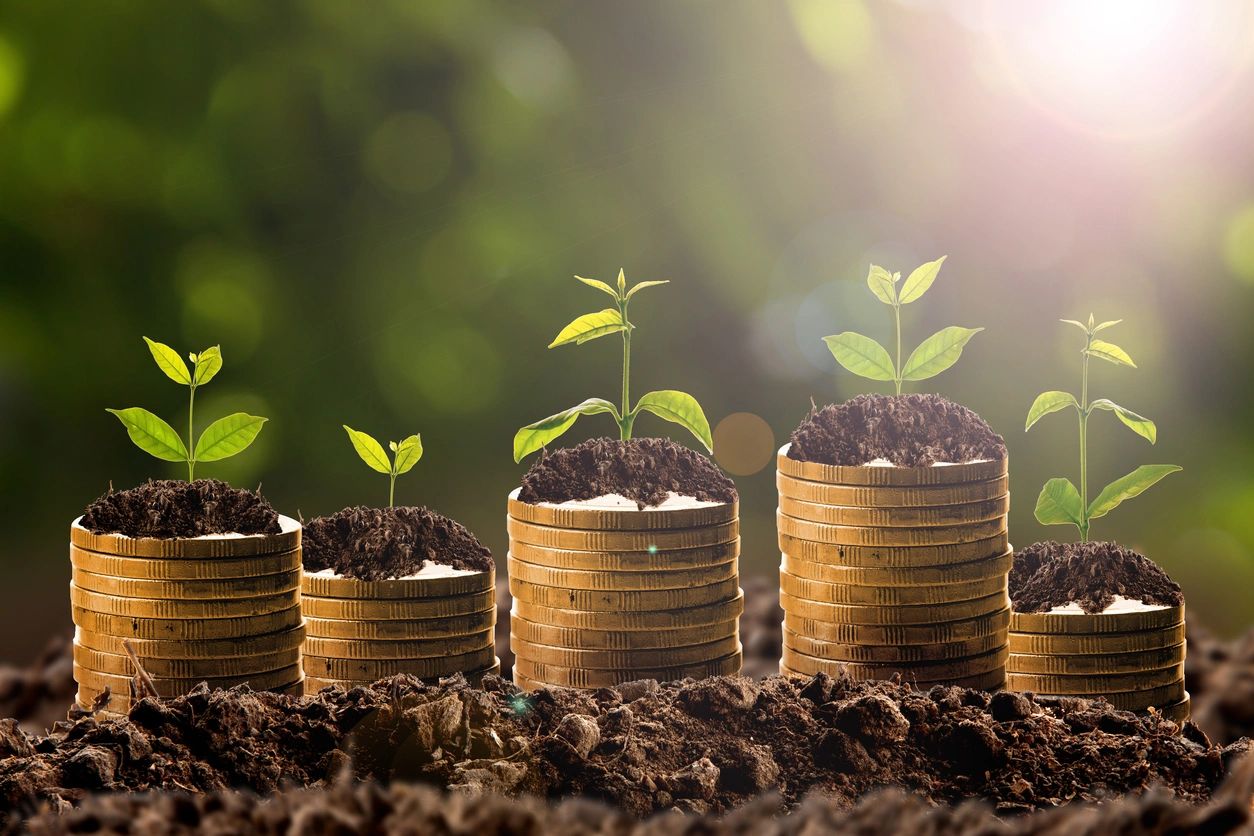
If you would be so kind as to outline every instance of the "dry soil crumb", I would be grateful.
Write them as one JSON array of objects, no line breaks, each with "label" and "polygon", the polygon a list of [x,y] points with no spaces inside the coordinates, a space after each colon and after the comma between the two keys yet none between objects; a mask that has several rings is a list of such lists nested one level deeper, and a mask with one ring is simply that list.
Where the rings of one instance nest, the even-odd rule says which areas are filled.
[{"label": "dry soil crumb", "polygon": [[254,492],[235,488],[219,480],[208,479],[189,482],[174,480],[154,480],[128,490],[107,493],[88,506],[80,523],[95,534],[115,533],[133,537],[163,538],[192,537],[228,533],[248,535],[281,533],[278,515],[266,499]]},{"label": "dry soil crumb", "polygon": [[440,514],[421,507],[399,507],[380,509],[358,506],[344,509],[338,513],[308,521],[303,530],[303,564],[306,571],[315,572],[330,568],[340,575],[366,580],[378,580],[404,577],[418,572],[426,560],[460,570],[487,571],[494,565],[490,551],[462,525]]},{"label": "dry soil crumb", "polygon": [[1154,605],[1177,606],[1184,602],[1181,588],[1162,569],[1144,556],[1111,542],[1065,543],[1047,541],[1034,544],[1015,553],[1009,580],[1009,590],[1015,610],[1026,613],[1044,611],[1076,601],[1086,613],[1100,613],[1118,596]]}]

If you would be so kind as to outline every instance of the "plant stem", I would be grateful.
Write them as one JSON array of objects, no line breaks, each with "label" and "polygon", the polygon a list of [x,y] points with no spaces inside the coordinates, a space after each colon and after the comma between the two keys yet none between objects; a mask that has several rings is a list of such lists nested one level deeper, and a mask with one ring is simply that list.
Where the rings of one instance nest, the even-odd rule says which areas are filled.
[{"label": "plant stem", "polygon": [[900,397],[902,390],[901,342],[900,303],[894,303],[894,309],[896,332],[896,363],[895,376],[896,394]]},{"label": "plant stem", "polygon": [[195,464],[194,449],[194,399],[196,387],[194,382],[190,387],[189,404],[188,438],[187,443],[189,475],[188,479],[189,483],[194,481],[194,468]]},{"label": "plant stem", "polygon": [[633,419],[630,415],[629,387],[630,373],[631,327],[627,317],[627,302],[624,298],[620,303],[620,314],[626,327],[622,330],[623,350],[622,392],[620,418],[620,440],[625,441],[631,438]]},{"label": "plant stem", "polygon": [[1080,471],[1081,515],[1082,519],[1081,532],[1082,542],[1087,542],[1089,537],[1087,469],[1087,423],[1089,412],[1088,405],[1089,351],[1093,334],[1089,333],[1086,340],[1086,347],[1083,354],[1082,371],[1081,401],[1079,415]]},{"label": "plant stem", "polygon": [[390,474],[389,504],[389,508],[394,507],[394,493],[396,477],[397,474],[394,472]]}]

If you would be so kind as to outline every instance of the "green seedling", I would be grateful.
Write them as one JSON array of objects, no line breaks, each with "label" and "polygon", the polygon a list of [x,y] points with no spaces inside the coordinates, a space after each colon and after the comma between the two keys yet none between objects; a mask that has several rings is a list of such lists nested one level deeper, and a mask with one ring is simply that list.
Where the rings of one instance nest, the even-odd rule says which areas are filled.
[{"label": "green seedling", "polygon": [[1078,528],[1083,541],[1088,541],[1091,520],[1104,516],[1124,501],[1140,494],[1169,474],[1183,469],[1176,465],[1143,465],[1106,486],[1090,504],[1088,497],[1088,465],[1087,458],[1088,420],[1095,410],[1111,411],[1128,428],[1151,443],[1156,443],[1156,426],[1154,422],[1105,398],[1089,401],[1089,362],[1092,357],[1117,365],[1136,367],[1128,353],[1118,346],[1095,337],[1101,332],[1121,322],[1116,320],[1096,324],[1091,314],[1086,324],[1073,320],[1060,320],[1082,330],[1086,336],[1082,355],[1082,369],[1080,399],[1064,391],[1046,391],[1036,398],[1028,413],[1025,430],[1029,430],[1044,415],[1070,408],[1075,410],[1079,418],[1080,482],[1079,489],[1067,478],[1052,478],[1045,484],[1038,498],[1035,513],[1036,519],[1044,525],[1073,524]]},{"label": "green seedling", "polygon": [[147,410],[136,407],[106,410],[118,418],[126,428],[130,438],[140,449],[161,460],[173,462],[187,462],[188,480],[193,481],[196,463],[218,461],[237,455],[253,443],[267,419],[242,413],[234,413],[211,423],[194,443],[194,403],[196,391],[215,377],[222,367],[222,355],[219,347],[215,346],[189,355],[192,365],[190,369],[178,352],[166,345],[144,337],[156,364],[168,378],[189,388],[188,434],[185,442],[166,421]]},{"label": "green seedling", "polygon": [[395,483],[397,476],[409,472],[422,457],[423,449],[420,435],[412,435],[399,442],[393,441],[389,442],[389,447],[393,454],[391,458],[378,441],[368,434],[343,425],[354,448],[360,457],[370,468],[389,477],[390,481],[388,506],[393,508],[394,502]]},{"label": "green seedling", "polygon": [[867,283],[872,293],[881,301],[893,309],[896,337],[896,359],[877,341],[859,333],[848,331],[823,338],[839,364],[852,373],[874,381],[893,381],[897,395],[901,394],[903,381],[920,381],[936,376],[956,363],[968,341],[984,328],[947,327],[927,338],[902,362],[901,306],[917,301],[926,293],[935,280],[946,258],[942,257],[915,269],[900,287],[901,273],[891,273],[875,264],[870,267]]},{"label": "green seedling", "polygon": [[635,420],[641,412],[649,412],[689,429],[711,453],[713,442],[709,425],[701,406],[691,395],[676,390],[658,390],[643,395],[633,407],[630,402],[631,339],[635,327],[628,318],[628,303],[639,290],[668,283],[668,281],[643,281],[628,289],[623,270],[619,270],[616,288],[602,281],[575,276],[579,281],[611,296],[615,306],[597,312],[583,315],[566,326],[549,345],[549,349],[568,344],[581,345],[591,340],[613,334],[621,334],[623,349],[621,407],[601,398],[590,398],[575,406],[519,429],[514,439],[514,460],[518,462],[565,433],[581,415],[609,413],[618,425],[622,441],[631,438]]}]

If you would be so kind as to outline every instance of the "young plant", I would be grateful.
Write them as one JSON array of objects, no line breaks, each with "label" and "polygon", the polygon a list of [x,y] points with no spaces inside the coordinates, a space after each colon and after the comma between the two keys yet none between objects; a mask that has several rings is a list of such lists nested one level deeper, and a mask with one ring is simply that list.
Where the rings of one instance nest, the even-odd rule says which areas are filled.
[{"label": "young plant", "polygon": [[390,482],[388,508],[393,507],[396,476],[409,472],[422,457],[423,449],[420,435],[412,435],[399,442],[393,441],[389,442],[389,447],[395,457],[390,458],[379,442],[368,434],[343,425],[355,450],[363,461],[375,471],[389,476]]},{"label": "young plant", "polygon": [[223,359],[218,345],[189,355],[192,365],[191,369],[177,352],[167,345],[143,337],[156,363],[168,378],[189,388],[188,434],[185,442],[171,426],[153,413],[141,408],[106,409],[121,421],[133,442],[144,451],[161,460],[173,462],[186,462],[188,469],[188,481],[193,481],[195,464],[222,460],[240,453],[254,441],[267,419],[242,413],[234,413],[211,423],[194,443],[194,402],[197,389],[212,380],[222,367]]},{"label": "young plant", "polygon": [[1047,391],[1038,396],[1030,408],[1026,421],[1025,431],[1029,430],[1042,416],[1071,407],[1075,410],[1079,418],[1080,482],[1079,489],[1067,478],[1052,478],[1045,484],[1038,498],[1035,513],[1036,519],[1044,525],[1073,524],[1078,528],[1083,541],[1088,541],[1091,520],[1104,516],[1124,501],[1140,494],[1169,474],[1183,469],[1175,465],[1143,465],[1106,486],[1090,504],[1088,497],[1087,431],[1089,418],[1095,409],[1112,412],[1123,424],[1152,444],[1156,443],[1156,427],[1154,422],[1104,398],[1089,400],[1089,358],[1097,358],[1116,365],[1136,367],[1128,353],[1118,346],[1097,338],[1097,334],[1121,322],[1116,320],[1096,324],[1091,314],[1086,324],[1073,320],[1060,320],[1082,330],[1086,336],[1082,355],[1082,369],[1080,399],[1064,391]]},{"label": "young plant", "polygon": [[897,396],[901,394],[903,381],[921,381],[935,376],[957,363],[968,340],[984,328],[947,327],[927,338],[902,362],[901,306],[918,300],[933,284],[946,258],[942,257],[915,269],[898,289],[901,273],[891,273],[876,265],[870,267],[867,282],[872,293],[881,301],[893,308],[896,336],[895,358],[876,340],[855,332],[848,331],[823,338],[837,362],[850,372],[874,381],[893,381]]},{"label": "young plant", "polygon": [[685,427],[712,453],[713,443],[710,428],[701,406],[691,395],[676,390],[658,390],[643,395],[633,407],[630,403],[630,371],[632,334],[635,327],[628,318],[628,306],[633,296],[642,289],[668,283],[668,281],[646,281],[627,288],[624,273],[620,268],[615,288],[602,281],[575,276],[579,281],[614,298],[614,307],[581,316],[562,329],[548,348],[571,344],[580,345],[594,339],[613,334],[621,334],[623,349],[621,407],[601,398],[590,398],[575,406],[522,428],[516,433],[513,444],[515,462],[519,461],[565,433],[581,415],[609,413],[619,427],[620,440],[630,440],[634,423],[641,412],[648,412]]}]

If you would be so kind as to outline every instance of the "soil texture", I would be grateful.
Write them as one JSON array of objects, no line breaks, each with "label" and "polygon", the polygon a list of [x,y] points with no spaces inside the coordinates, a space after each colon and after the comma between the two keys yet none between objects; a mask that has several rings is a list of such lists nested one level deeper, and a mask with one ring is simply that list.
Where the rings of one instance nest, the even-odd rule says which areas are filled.
[{"label": "soil texture", "polygon": [[278,514],[259,493],[234,488],[221,480],[205,479],[189,482],[174,480],[153,480],[128,490],[107,493],[88,506],[81,520],[82,525],[94,534],[121,534],[127,536],[165,539],[194,537],[230,533],[249,535],[280,533]]},{"label": "soil texture", "polygon": [[1215,741],[1228,742],[1244,737],[1254,737],[1254,627],[1241,636],[1227,641],[1217,640],[1199,625],[1189,622],[1188,627],[1188,641],[1186,661],[1186,686],[1192,696],[1194,721]]},{"label": "soil texture", "polygon": [[964,463],[979,460],[1001,460],[1008,454],[1003,439],[975,412],[935,394],[914,394],[891,396],[871,394],[857,396],[841,404],[814,408],[792,434],[788,457],[795,460],[845,466],[860,466],[882,458],[900,467],[929,466],[937,462]]},{"label": "soil texture", "polygon": [[519,500],[532,503],[591,499],[609,494],[617,494],[637,502],[640,508],[661,504],[671,492],[703,501],[728,503],[737,499],[734,483],[708,457],[668,439],[643,438],[626,441],[598,438],[552,452],[544,451],[523,478]]},{"label": "soil texture", "polygon": [[1118,596],[1158,606],[1178,606],[1184,601],[1181,589],[1162,569],[1144,556],[1111,542],[1065,543],[1046,541],[1016,551],[1009,579],[1009,591],[1015,611],[1026,613],[1046,611],[1075,601],[1085,613],[1101,613]]},{"label": "soil texture", "polygon": [[491,552],[464,526],[442,515],[422,507],[397,507],[380,509],[358,506],[345,509],[335,514],[314,519],[305,524],[303,534],[303,566],[310,573],[332,568],[339,575],[369,581],[399,578],[418,573],[426,561],[449,566],[456,570],[489,571],[494,564]]},{"label": "soil texture", "polygon": [[58,720],[65,718],[67,707],[74,701],[76,686],[73,680],[71,634],[67,633],[51,640],[31,664],[25,667],[0,666],[0,718],[16,719],[27,728],[41,730],[49,727]]}]

